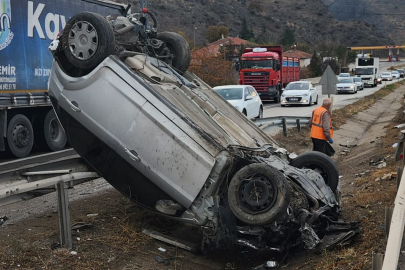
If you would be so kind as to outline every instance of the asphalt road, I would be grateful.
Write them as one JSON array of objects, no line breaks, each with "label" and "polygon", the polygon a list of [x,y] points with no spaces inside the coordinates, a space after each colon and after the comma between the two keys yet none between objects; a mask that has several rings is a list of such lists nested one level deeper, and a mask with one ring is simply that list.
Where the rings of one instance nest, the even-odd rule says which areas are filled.
[{"label": "asphalt road", "polygon": [[[264,112],[263,117],[290,116],[301,116],[308,117],[312,115],[312,110],[321,104],[323,99],[328,95],[322,95],[322,85],[316,85],[319,81],[321,77],[308,79],[315,84],[318,91],[319,98],[318,105],[304,106],[297,105],[291,106],[282,107],[279,103],[277,104],[267,101],[264,102]],[[332,103],[333,101],[332,110],[337,109],[352,103],[360,99],[377,91],[386,84],[390,84],[396,82],[396,80],[387,82],[385,81],[376,87],[365,87],[365,89],[357,92],[356,94],[347,94],[331,95]],[[404,63],[400,61],[396,62],[390,62],[380,62],[380,72],[387,70],[388,67],[393,66],[398,66]]]}]

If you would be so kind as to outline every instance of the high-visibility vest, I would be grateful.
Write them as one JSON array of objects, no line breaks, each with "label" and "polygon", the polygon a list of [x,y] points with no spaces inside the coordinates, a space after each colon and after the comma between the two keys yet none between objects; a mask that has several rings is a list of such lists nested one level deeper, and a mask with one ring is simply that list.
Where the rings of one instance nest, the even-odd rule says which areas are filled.
[{"label": "high-visibility vest", "polygon": [[[323,130],[323,117],[327,112],[328,114],[327,109],[323,107],[319,107],[313,111],[313,114],[311,126],[311,137],[316,139],[327,140]],[[329,126],[331,139],[332,137],[333,139],[333,130],[331,118],[330,119]]]}]

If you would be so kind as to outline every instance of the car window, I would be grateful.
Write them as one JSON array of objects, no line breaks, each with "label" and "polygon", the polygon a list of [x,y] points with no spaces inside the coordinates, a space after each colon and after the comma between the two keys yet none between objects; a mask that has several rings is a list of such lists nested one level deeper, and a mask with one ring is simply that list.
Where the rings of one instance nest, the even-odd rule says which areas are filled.
[{"label": "car window", "polygon": [[338,79],[340,83],[353,83],[353,79],[349,78],[342,78],[344,77]]},{"label": "car window", "polygon": [[224,88],[220,89],[215,89],[215,91],[227,100],[238,100],[242,99],[243,92],[243,88]]},{"label": "car window", "polygon": [[287,90],[308,90],[309,86],[309,83],[307,82],[303,82],[299,83],[292,83],[288,84],[286,88],[284,89]]},{"label": "car window", "polygon": [[244,95],[245,100],[247,96],[251,94],[250,93],[249,87],[246,87],[245,90]]},{"label": "car window", "polygon": [[392,71],[392,73],[396,74],[400,74],[399,73],[398,71]]},{"label": "car window", "polygon": [[361,78],[357,78],[357,77],[353,79],[355,82],[361,82]]},{"label": "car window", "polygon": [[252,97],[253,97],[257,96],[257,92],[256,91],[254,88],[250,88],[250,93]]},{"label": "car window", "polygon": [[385,73],[382,73],[382,75],[391,75],[391,74],[387,72],[383,72]]}]

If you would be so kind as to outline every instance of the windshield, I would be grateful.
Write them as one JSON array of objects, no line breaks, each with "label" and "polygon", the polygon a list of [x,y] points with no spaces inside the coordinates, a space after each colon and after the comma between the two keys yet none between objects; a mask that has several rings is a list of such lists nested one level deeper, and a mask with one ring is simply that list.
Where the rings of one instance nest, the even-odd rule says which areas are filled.
[{"label": "windshield", "polygon": [[361,78],[357,78],[359,77],[352,79],[356,82],[361,82]]},{"label": "windshield", "polygon": [[339,78],[338,81],[339,79],[339,83],[353,83],[353,79],[351,78]]},{"label": "windshield", "polygon": [[373,68],[356,68],[355,71],[355,75],[373,75]]},{"label": "windshield", "polygon": [[215,89],[215,91],[227,100],[238,100],[242,99],[243,92],[243,88],[227,88],[223,89]]},{"label": "windshield", "polygon": [[273,68],[273,60],[260,60],[256,61],[244,60],[243,62],[242,60],[241,67],[244,68],[255,68],[253,69],[262,68]]},{"label": "windshield", "polygon": [[287,90],[308,90],[309,88],[309,83],[304,82],[302,83],[292,83],[288,84],[286,88],[284,89]]},{"label": "windshield", "polygon": [[382,73],[382,75],[386,76],[390,76],[392,74],[390,73],[384,72],[386,73]]},{"label": "windshield", "polygon": [[393,74],[399,74],[399,72],[397,71],[392,71]]}]

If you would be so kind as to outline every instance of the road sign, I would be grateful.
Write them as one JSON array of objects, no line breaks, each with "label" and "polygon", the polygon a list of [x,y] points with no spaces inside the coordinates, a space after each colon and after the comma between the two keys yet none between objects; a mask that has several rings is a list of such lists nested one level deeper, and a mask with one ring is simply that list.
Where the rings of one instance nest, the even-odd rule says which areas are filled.
[{"label": "road sign", "polygon": [[328,94],[329,99],[331,94],[336,94],[336,85],[338,82],[337,78],[330,66],[328,64],[328,66],[325,71],[320,80],[319,84],[323,85],[322,86],[322,94],[324,95]]}]

